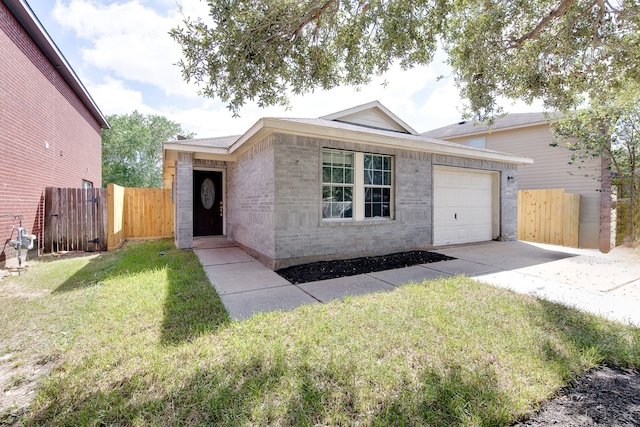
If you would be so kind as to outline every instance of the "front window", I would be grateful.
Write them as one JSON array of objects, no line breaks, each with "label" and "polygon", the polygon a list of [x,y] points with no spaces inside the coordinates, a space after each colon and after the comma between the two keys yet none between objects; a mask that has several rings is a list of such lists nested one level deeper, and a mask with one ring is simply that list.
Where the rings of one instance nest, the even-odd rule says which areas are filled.
[{"label": "front window", "polygon": [[328,150],[323,152],[323,199],[322,204],[323,218],[352,218],[353,212],[352,208],[353,200],[354,172],[354,153],[332,150]]},{"label": "front window", "polygon": [[362,220],[368,218],[392,218],[392,156],[335,150],[324,150],[322,166],[322,219],[349,219]]},{"label": "front window", "polygon": [[365,205],[365,217],[369,218],[379,217],[390,218],[391,181],[391,160],[390,156],[364,154],[364,175]]}]

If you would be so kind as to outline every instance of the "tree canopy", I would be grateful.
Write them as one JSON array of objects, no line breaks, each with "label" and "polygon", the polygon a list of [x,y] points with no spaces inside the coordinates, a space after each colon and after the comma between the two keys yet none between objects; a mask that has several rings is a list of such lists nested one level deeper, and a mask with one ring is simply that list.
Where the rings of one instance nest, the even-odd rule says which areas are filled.
[{"label": "tree canopy", "polygon": [[161,187],[162,181],[162,145],[164,141],[175,140],[179,134],[192,139],[193,134],[183,129],[179,124],[159,115],[144,115],[136,111],[129,114],[107,116],[107,120],[110,124],[111,128],[102,131],[102,181],[104,186],[111,183],[127,187]]},{"label": "tree canopy", "polygon": [[539,97],[549,109],[565,109],[578,105],[584,98],[604,88],[617,89],[625,79],[640,81],[640,3],[634,0],[284,0],[209,0],[210,17],[185,18],[183,25],[171,31],[171,35],[182,47],[184,58],[179,64],[185,80],[200,83],[203,96],[221,98],[235,114],[247,101],[255,101],[261,106],[288,103],[288,93],[307,93],[317,88],[328,89],[341,85],[359,86],[367,83],[373,75],[384,74],[394,62],[406,68],[431,62],[439,45],[444,48],[456,82],[466,100],[466,111],[483,120],[500,112],[495,101],[500,97],[530,101]]},{"label": "tree canopy", "polygon": [[618,210],[623,214],[619,223],[627,225],[619,233],[635,242],[640,241],[640,84],[633,81],[625,81],[624,90],[616,91],[603,90],[591,100],[590,108],[564,113],[562,117],[552,122],[552,130],[558,143],[565,145],[572,151],[572,163],[587,158],[599,158],[606,159],[613,173],[612,183],[620,189],[618,193],[622,198],[620,202],[625,209]]}]

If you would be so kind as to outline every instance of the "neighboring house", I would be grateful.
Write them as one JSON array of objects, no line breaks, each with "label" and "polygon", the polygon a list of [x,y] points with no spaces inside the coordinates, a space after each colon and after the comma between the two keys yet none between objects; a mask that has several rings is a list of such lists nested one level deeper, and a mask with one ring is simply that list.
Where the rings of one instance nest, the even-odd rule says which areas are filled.
[{"label": "neighboring house", "polygon": [[517,236],[517,165],[531,163],[531,159],[499,152],[467,147],[422,136],[377,101],[316,119],[263,118],[241,136],[164,142],[164,186],[173,188],[175,207],[175,241],[178,248],[192,248],[194,236],[225,234],[272,269],[320,260],[384,254],[451,244],[493,240],[514,240]]},{"label": "neighboring house", "polygon": [[[497,119],[490,129],[485,125],[464,121],[423,133],[423,136],[441,139],[469,146],[508,152],[533,159],[535,163],[522,166],[518,171],[518,189],[546,189],[563,188],[568,193],[580,194],[579,246],[585,248],[600,248],[606,252],[611,248],[609,227],[611,222],[610,187],[601,191],[601,179],[603,175],[600,159],[578,160],[570,165],[571,152],[564,146],[553,147],[549,146],[554,140],[544,113],[511,114]],[[601,245],[601,222],[604,226]],[[606,187],[606,176],[604,182]]]},{"label": "neighboring house", "polygon": [[[75,73],[24,0],[0,0],[0,55],[2,67],[0,74],[0,215],[15,214],[23,215],[23,226],[42,240],[44,188],[48,186],[63,187],[101,186],[101,129],[109,127],[106,120]],[[0,266],[16,262],[14,249],[9,246],[9,241],[17,237],[12,227],[19,224],[12,219],[2,216],[0,220]]]}]

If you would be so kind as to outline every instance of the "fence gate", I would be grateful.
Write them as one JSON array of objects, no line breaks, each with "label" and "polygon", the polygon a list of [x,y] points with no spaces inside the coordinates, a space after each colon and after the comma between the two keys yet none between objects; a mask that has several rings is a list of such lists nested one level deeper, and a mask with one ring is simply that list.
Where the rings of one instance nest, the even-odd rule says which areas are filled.
[{"label": "fence gate", "polygon": [[44,252],[67,251],[83,251],[90,252],[107,250],[107,190],[102,188],[83,189],[79,188],[64,188],[46,187],[45,195]]},{"label": "fence gate", "polygon": [[577,248],[579,241],[580,201],[580,195],[565,193],[565,189],[547,189],[543,190],[518,190],[518,240],[558,245]]}]

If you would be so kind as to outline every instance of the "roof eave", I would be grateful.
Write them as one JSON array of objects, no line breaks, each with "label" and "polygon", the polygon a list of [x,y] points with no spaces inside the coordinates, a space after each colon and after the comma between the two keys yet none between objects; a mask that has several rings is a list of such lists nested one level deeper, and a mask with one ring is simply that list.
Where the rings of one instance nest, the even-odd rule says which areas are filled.
[{"label": "roof eave", "polygon": [[163,142],[163,151],[169,151],[186,152],[193,153],[197,152],[221,155],[229,155],[229,150],[225,148],[221,147],[208,147],[200,145],[193,145],[181,143],[167,142]]},{"label": "roof eave", "polygon": [[446,155],[452,155],[483,160],[499,161],[514,164],[530,164],[534,161],[529,158],[502,153],[454,145],[445,145],[435,140],[429,142],[429,138],[418,141],[402,137],[402,134],[398,134],[393,137],[357,130],[329,128],[320,125],[305,123],[299,123],[273,118],[262,118],[234,144],[229,149],[229,154],[239,154],[272,133],[279,133],[292,134],[311,137],[318,137],[362,144],[404,149]]},{"label": "roof eave", "polygon": [[29,5],[23,0],[2,0],[30,36],[62,77],[67,83],[103,129],[109,129],[110,127],[106,119],[93,99],[75,72],[42,25]]},{"label": "roof eave", "polygon": [[506,131],[530,127],[543,125],[547,125],[551,122],[545,120],[533,122],[505,127],[497,128],[492,128],[480,130],[475,130],[472,132],[468,132],[445,136],[435,137],[425,136],[423,133],[423,136],[430,138],[442,139],[444,140],[452,138],[476,136],[492,133]]}]

